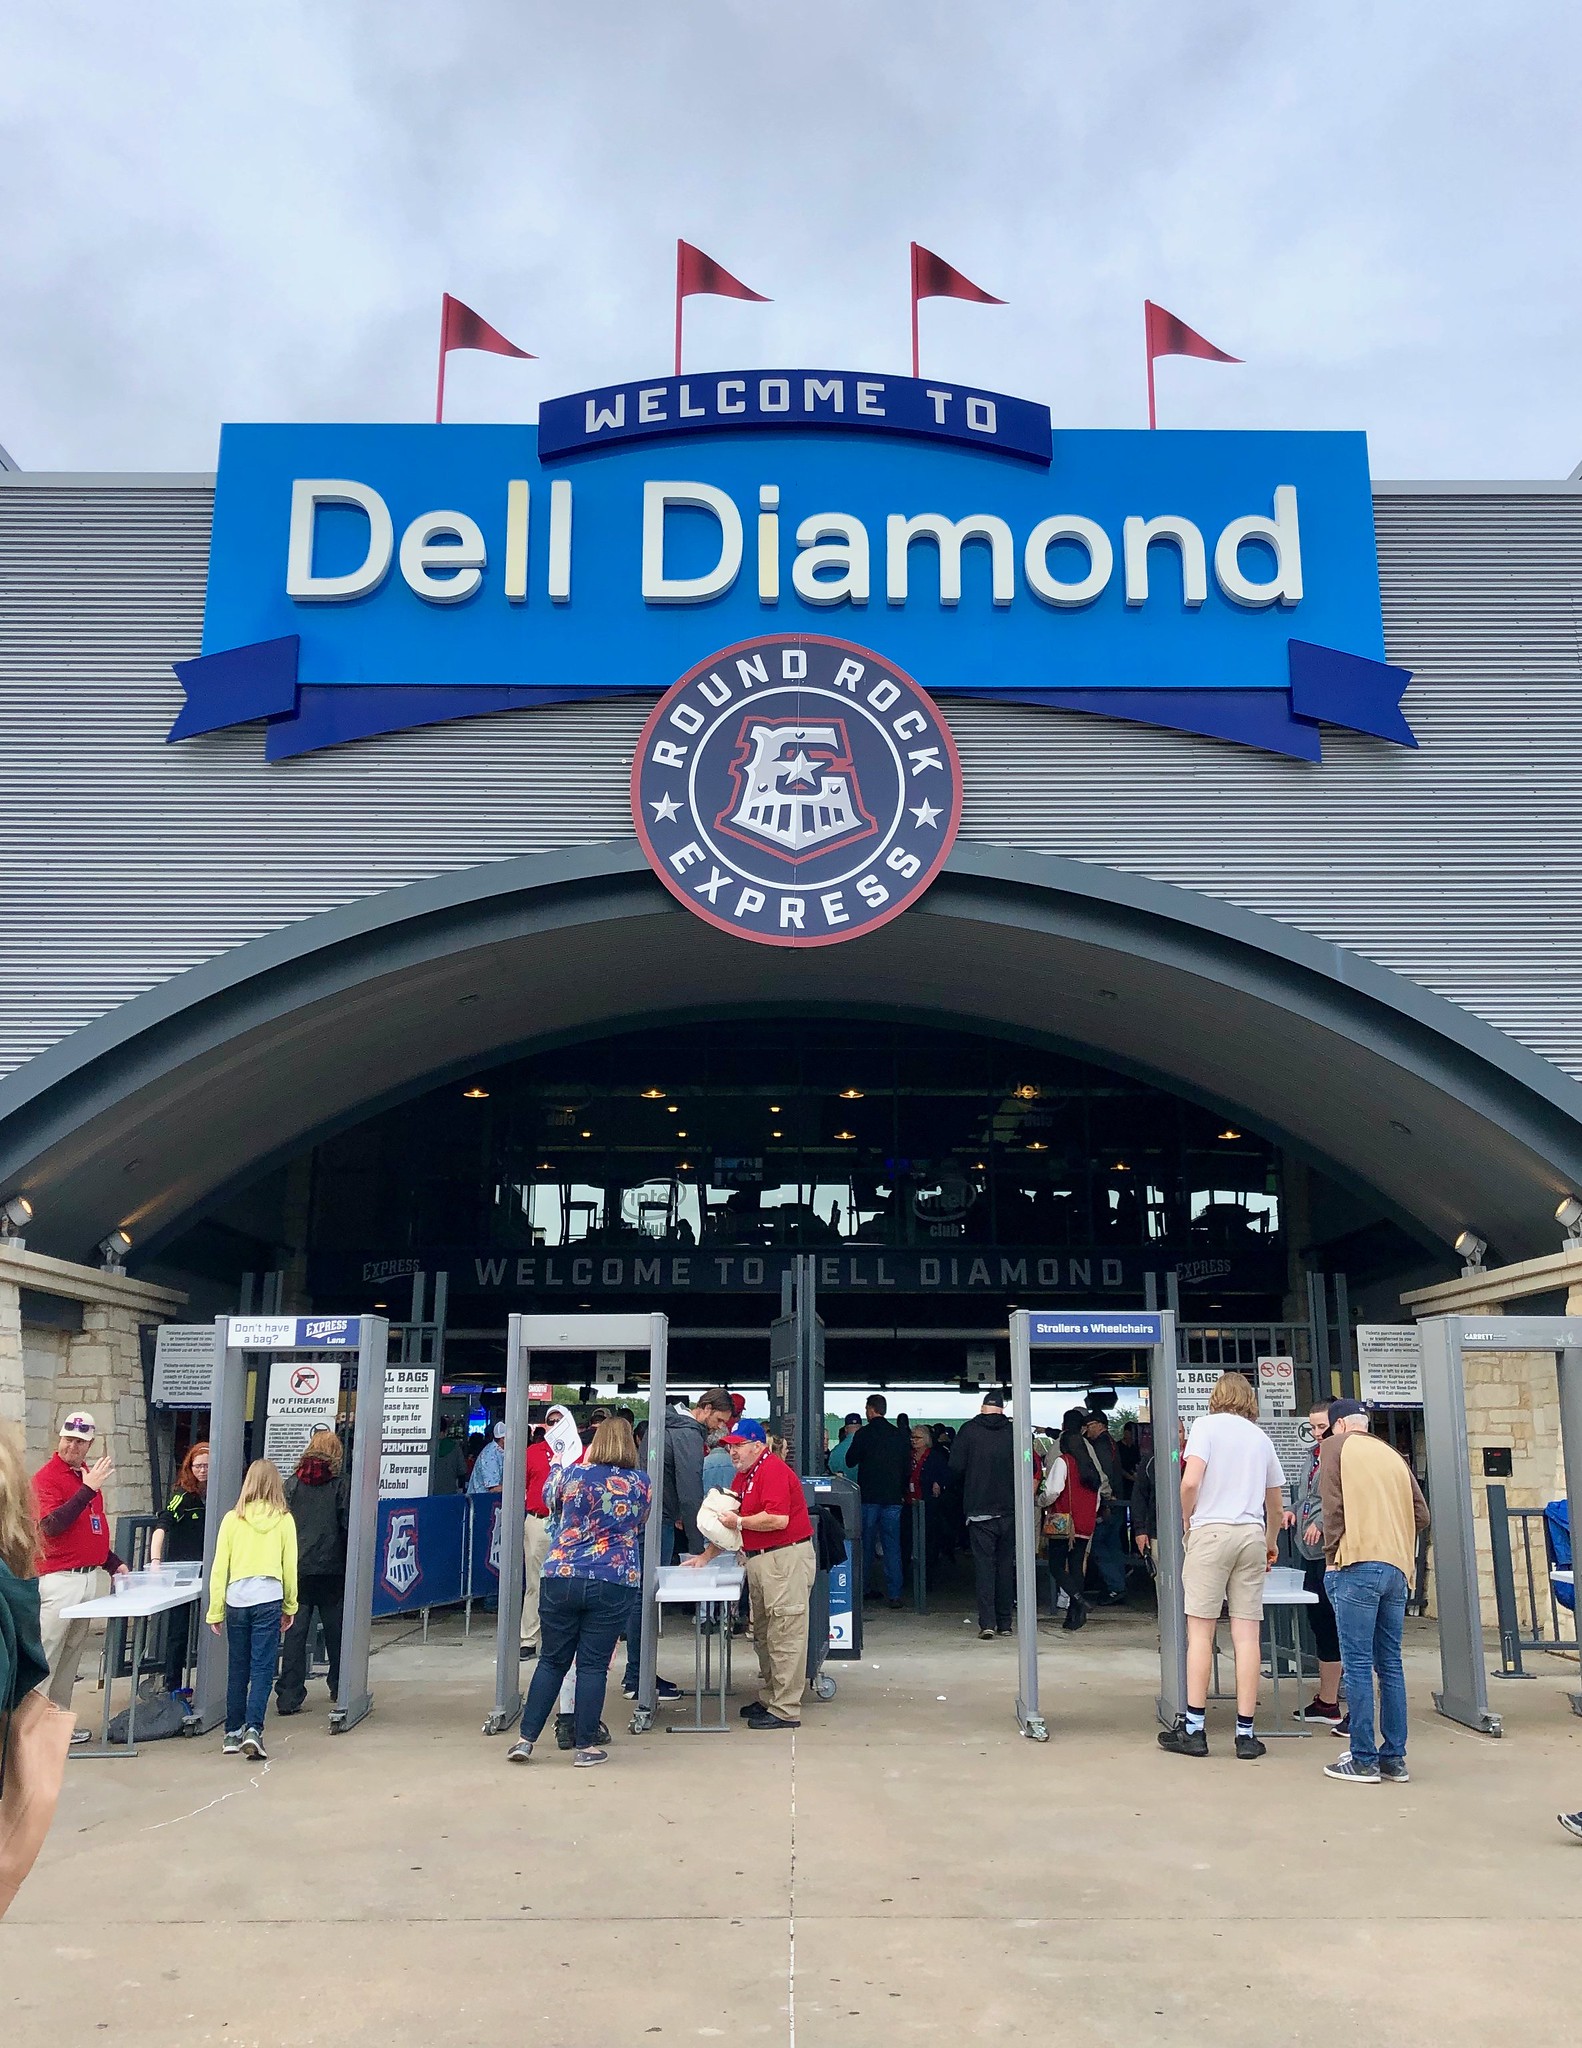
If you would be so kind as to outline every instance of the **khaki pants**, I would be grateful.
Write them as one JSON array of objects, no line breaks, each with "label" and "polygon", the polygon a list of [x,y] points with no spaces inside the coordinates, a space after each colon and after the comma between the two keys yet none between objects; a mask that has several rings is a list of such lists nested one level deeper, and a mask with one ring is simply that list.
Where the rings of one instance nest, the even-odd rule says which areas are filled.
[{"label": "khaki pants", "polygon": [[746,1566],[752,1630],[761,1676],[760,1701],[781,1720],[797,1720],[805,1683],[808,1647],[809,1603],[816,1567],[812,1543],[806,1540],[773,1550],[748,1554]]},{"label": "khaki pants", "polygon": [[527,1514],[524,1523],[524,1591],[520,1627],[521,1646],[536,1648],[540,1641],[539,1596],[543,1563],[550,1546],[548,1517]]},{"label": "khaki pants", "polygon": [[70,1710],[81,1652],[92,1624],[86,1619],[65,1620],[61,1609],[103,1596],[109,1585],[104,1572],[61,1572],[43,1574],[39,1580],[41,1639],[50,1674],[46,1694],[58,1706]]}]

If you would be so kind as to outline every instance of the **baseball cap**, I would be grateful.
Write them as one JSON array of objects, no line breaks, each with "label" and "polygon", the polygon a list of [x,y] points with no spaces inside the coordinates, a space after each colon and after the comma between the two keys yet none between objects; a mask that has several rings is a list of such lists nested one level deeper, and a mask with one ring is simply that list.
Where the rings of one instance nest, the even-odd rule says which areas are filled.
[{"label": "baseball cap", "polygon": [[731,1432],[720,1439],[721,1444],[726,1445],[749,1443],[762,1444],[767,1443],[767,1435],[763,1424],[751,1418],[740,1419]]},{"label": "baseball cap", "polygon": [[69,1437],[91,1442],[98,1434],[97,1425],[93,1416],[85,1411],[72,1411],[62,1422],[59,1433],[61,1437]]},{"label": "baseball cap", "polygon": [[1351,1398],[1343,1398],[1330,1402],[1328,1410],[1328,1420],[1332,1428],[1338,1420],[1352,1416],[1367,1416],[1368,1410],[1363,1402]]},{"label": "baseball cap", "polygon": [[1005,1403],[1003,1395],[998,1389],[989,1389],[982,1392],[980,1399],[980,1406],[997,1409],[1003,1411]]},{"label": "baseball cap", "polygon": [[738,1392],[733,1392],[729,1396],[733,1417],[738,1422],[746,1408],[746,1396]]}]

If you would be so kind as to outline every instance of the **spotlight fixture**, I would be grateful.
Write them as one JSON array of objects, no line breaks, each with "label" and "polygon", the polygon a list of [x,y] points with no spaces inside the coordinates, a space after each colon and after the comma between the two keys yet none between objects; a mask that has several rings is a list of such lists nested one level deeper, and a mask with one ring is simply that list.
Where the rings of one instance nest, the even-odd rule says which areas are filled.
[{"label": "spotlight fixture", "polygon": [[640,1091],[642,1100],[663,1100],[665,1091],[651,1087]]},{"label": "spotlight fixture", "polygon": [[854,1141],[855,1134],[848,1130],[843,1129],[836,1131],[833,1135],[835,1140],[842,1142]]},{"label": "spotlight fixture", "polygon": [[463,1092],[464,1099],[473,1100],[482,1100],[489,1099],[489,1090],[475,1084]]},{"label": "spotlight fixture", "polygon": [[1567,1242],[1571,1244],[1582,1244],[1582,1203],[1573,1195],[1568,1194],[1555,1209],[1555,1220],[1564,1230]]},{"label": "spotlight fixture", "polygon": [[1463,1277],[1475,1276],[1483,1270],[1483,1261],[1488,1248],[1486,1240],[1470,1229],[1465,1229],[1455,1238],[1453,1248],[1463,1260]]},{"label": "spotlight fixture", "polygon": [[22,1194],[15,1194],[0,1204],[0,1242],[12,1242],[17,1248],[21,1248],[24,1230],[35,1212],[32,1203]]},{"label": "spotlight fixture", "polygon": [[667,1113],[674,1115],[679,1114],[679,1106],[674,1104],[669,1104],[667,1107]]},{"label": "spotlight fixture", "polygon": [[131,1249],[132,1239],[124,1229],[116,1229],[100,1242],[98,1249],[104,1270],[112,1272],[121,1270],[126,1254]]},{"label": "spotlight fixture", "polygon": [[1048,1146],[1044,1141],[1034,1140],[1029,1143],[1027,1149],[1032,1152],[1042,1152],[1047,1150]]},{"label": "spotlight fixture", "polygon": [[1217,1134],[1217,1138],[1221,1141],[1233,1141],[1238,1140],[1243,1136],[1242,1132],[1232,1127],[1226,1127]]},{"label": "spotlight fixture", "polygon": [[863,1100],[863,1092],[853,1087],[849,1087],[839,1092],[841,1100]]}]

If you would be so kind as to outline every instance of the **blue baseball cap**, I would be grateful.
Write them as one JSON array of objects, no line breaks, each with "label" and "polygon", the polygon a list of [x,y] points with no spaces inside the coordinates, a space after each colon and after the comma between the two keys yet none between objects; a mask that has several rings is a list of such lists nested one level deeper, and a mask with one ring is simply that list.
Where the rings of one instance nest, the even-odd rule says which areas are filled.
[{"label": "blue baseball cap", "polygon": [[767,1444],[767,1434],[762,1422],[749,1418],[742,1418],[736,1424],[733,1430],[719,1440],[722,1445],[729,1445],[746,1443]]}]

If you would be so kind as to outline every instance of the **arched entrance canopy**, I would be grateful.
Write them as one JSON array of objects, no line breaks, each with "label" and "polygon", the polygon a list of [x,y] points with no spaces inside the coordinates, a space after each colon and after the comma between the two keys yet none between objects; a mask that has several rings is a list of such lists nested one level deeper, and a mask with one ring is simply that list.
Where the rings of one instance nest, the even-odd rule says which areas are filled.
[{"label": "arched entrance canopy", "polygon": [[920,907],[867,939],[793,955],[731,939],[675,906],[628,841],[480,866],[371,897],[244,945],[108,1013],[0,1082],[0,1194],[26,1191],[38,1212],[28,1235],[35,1247],[77,1258],[117,1225],[146,1247],[273,1161],[405,1094],[541,1044],[701,1014],[852,1008],[1055,1041],[1208,1101],[1323,1160],[1447,1245],[1469,1224],[1511,1258],[1553,1249],[1555,1202],[1582,1183],[1582,1087],[1492,1028],[1401,976],[1256,914],[1089,863],[959,843],[944,874]]}]

